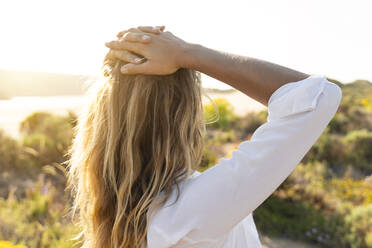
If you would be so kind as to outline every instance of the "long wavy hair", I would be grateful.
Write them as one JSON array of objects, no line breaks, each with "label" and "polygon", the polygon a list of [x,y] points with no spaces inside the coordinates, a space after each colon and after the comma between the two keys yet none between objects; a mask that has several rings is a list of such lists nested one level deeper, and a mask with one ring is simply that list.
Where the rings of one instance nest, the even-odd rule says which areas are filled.
[{"label": "long wavy hair", "polygon": [[[181,68],[172,74],[163,76],[153,75],[125,75],[120,72],[120,67],[125,63],[112,57],[109,52],[105,57],[103,65],[105,81],[93,84],[90,90],[90,101],[79,115],[78,122],[75,128],[75,136],[69,154],[70,158],[67,162],[67,189],[71,191],[73,198],[71,210],[73,217],[79,211],[78,224],[82,230],[73,240],[81,239],[83,248],[117,248],[140,247],[147,242],[148,221],[146,214],[149,210],[149,217],[153,211],[165,203],[172,191],[173,187],[177,186],[177,200],[179,195],[179,184],[199,168],[202,156],[203,142],[205,131],[205,121],[203,111],[200,73],[191,69]],[[155,203],[155,199],[161,191],[165,192]]]}]

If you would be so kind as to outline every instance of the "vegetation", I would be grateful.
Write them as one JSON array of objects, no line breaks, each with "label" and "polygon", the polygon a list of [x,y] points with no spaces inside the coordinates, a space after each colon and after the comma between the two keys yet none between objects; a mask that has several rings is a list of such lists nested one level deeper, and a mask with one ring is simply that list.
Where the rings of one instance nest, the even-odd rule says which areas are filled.
[{"label": "vegetation", "polygon": [[[210,128],[215,129],[221,129],[224,131],[226,131],[230,129],[235,126],[236,126],[238,120],[238,116],[234,113],[234,108],[226,99],[222,98],[218,98],[213,101],[216,105],[216,106],[212,103],[204,106],[204,110],[205,118],[206,119],[208,124],[211,120],[210,127]],[[216,108],[217,106],[217,110],[216,112]]]},{"label": "vegetation", "polygon": [[[339,109],[327,128],[292,173],[269,198],[254,211],[254,218],[259,231],[271,236],[285,237],[315,244],[320,247],[363,248],[372,246],[372,102],[372,85],[363,80],[350,85],[341,85],[343,92],[343,98]],[[67,158],[65,155],[71,143],[73,133],[72,129],[76,123],[76,116],[72,113],[62,116],[38,112],[27,117],[20,125],[21,138],[15,140],[0,130],[0,248],[53,248],[80,247],[71,238],[79,232],[68,215],[71,199],[65,189],[65,169],[63,163]],[[266,121],[267,111],[256,113],[249,113],[245,116],[237,116],[232,106],[224,99],[214,99],[215,105],[211,104],[205,105],[205,118],[209,123],[200,172],[217,164],[220,158],[229,157],[238,144],[244,140],[249,140],[254,131]]]},{"label": "vegetation", "polygon": [[13,245],[11,242],[7,241],[0,241],[0,248],[26,248],[26,246],[22,245]]},{"label": "vegetation", "polygon": [[[372,84],[365,81],[357,81],[353,84],[345,85],[330,79],[343,89],[343,99],[337,112],[329,125],[293,172],[267,200],[254,211],[254,218],[258,229],[267,235],[285,237],[314,244],[320,247],[346,247],[357,248],[372,247],[372,102],[367,99],[372,99]],[[267,112],[263,111],[258,114],[252,113],[236,121],[240,130],[233,130],[240,135],[233,143],[238,144],[242,138],[248,138],[266,120]],[[222,121],[213,127],[220,130],[229,130]],[[219,147],[218,137],[213,136],[214,141],[210,143],[211,148],[215,146]],[[214,155],[211,164],[216,163],[219,156]],[[207,154],[211,153],[212,149],[206,148]],[[225,104],[221,108],[227,108]]]}]

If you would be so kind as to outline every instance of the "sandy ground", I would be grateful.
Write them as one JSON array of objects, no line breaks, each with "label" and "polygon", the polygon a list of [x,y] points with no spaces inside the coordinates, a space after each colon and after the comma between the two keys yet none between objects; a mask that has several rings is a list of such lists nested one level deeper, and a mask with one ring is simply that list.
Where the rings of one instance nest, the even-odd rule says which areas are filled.
[{"label": "sandy ground", "polygon": [[270,238],[266,236],[262,236],[261,234],[260,238],[262,245],[263,248],[317,248],[320,246],[316,246],[307,244],[300,242],[293,241],[288,239],[278,238]]},{"label": "sandy ground", "polygon": [[261,239],[262,247],[265,248],[317,248],[320,246],[317,246],[306,244],[299,242],[294,241],[286,239],[277,238],[273,239],[269,238],[270,237],[263,236]]}]

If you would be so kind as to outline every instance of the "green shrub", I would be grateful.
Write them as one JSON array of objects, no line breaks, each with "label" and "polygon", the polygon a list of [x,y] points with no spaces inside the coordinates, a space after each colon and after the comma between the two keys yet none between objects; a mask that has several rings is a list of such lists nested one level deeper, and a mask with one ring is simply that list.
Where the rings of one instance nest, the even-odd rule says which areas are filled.
[{"label": "green shrub", "polygon": [[201,163],[199,167],[201,168],[199,168],[201,172],[216,164],[219,158],[218,155],[218,149],[220,149],[219,145],[214,142],[213,139],[209,138],[206,138],[205,143],[203,149],[203,153]]},{"label": "green shrub", "polygon": [[343,141],[342,137],[336,134],[331,134],[329,131],[331,127],[327,127],[325,131],[321,135],[302,160],[303,163],[318,161],[323,161],[338,175],[342,175],[346,168],[345,162],[346,152],[346,146]]},{"label": "green shrub", "polygon": [[343,139],[343,140],[346,145],[347,157],[346,155],[347,162],[351,163],[354,167],[361,170],[368,175],[372,173],[372,132],[370,132],[365,129],[360,129],[362,130],[357,130],[349,132]]},{"label": "green shrub", "polygon": [[237,137],[236,133],[234,129],[230,129],[229,131],[223,131],[218,133],[214,138],[214,140],[218,143],[216,144],[221,144],[229,142],[233,142],[237,141]]},{"label": "green shrub", "polygon": [[[367,246],[357,246],[361,244],[356,238],[369,240],[371,235],[368,228],[359,228],[355,232],[350,229],[354,228],[349,224],[354,221],[346,218],[359,206],[365,207],[372,205],[372,185],[368,184],[365,180],[357,180],[350,178],[337,178],[325,162],[316,161],[306,164],[300,163],[280,187],[273,194],[277,199],[269,201],[263,205],[259,207],[259,214],[263,223],[261,227],[264,231],[272,235],[297,237],[306,241],[316,242],[315,238],[305,237],[293,230],[304,230],[307,225],[306,221],[296,222],[296,219],[300,219],[300,212],[297,208],[303,207],[304,215],[310,210],[300,204],[304,204],[311,209],[309,215],[317,219],[317,215],[322,216],[316,226],[317,230],[324,228],[318,233],[327,234],[329,239],[325,240],[323,235],[320,239],[319,245],[326,247],[369,247]],[[364,221],[369,223],[372,219],[369,211],[366,212]],[[287,228],[286,223],[292,226]],[[271,224],[271,220],[276,221]]]},{"label": "green shrub", "polygon": [[330,130],[330,133],[346,134],[349,130],[353,128],[352,125],[350,118],[344,113],[340,112],[339,112],[337,113],[336,113],[330,122],[328,126]]},{"label": "green shrub", "polygon": [[68,130],[76,124],[77,116],[72,112],[70,112],[65,116],[54,115],[54,114],[47,112],[36,112],[26,117],[27,118],[20,123],[20,133],[26,136],[32,134],[38,133],[42,133],[49,136],[60,135],[57,137],[63,136],[63,131]]},{"label": "green shrub", "polygon": [[43,183],[40,179],[34,188],[28,189],[24,198],[18,200],[12,194],[6,199],[0,197],[0,240],[8,240],[14,243],[21,243],[29,247],[47,248],[51,247],[62,248],[71,248],[75,242],[70,240],[80,230],[70,222],[72,221],[66,216],[69,205],[67,199],[58,195],[54,187]]},{"label": "green shrub", "polygon": [[364,180],[357,180],[350,178],[333,178],[326,182],[326,194],[325,194],[328,198],[332,197],[333,198],[342,199],[342,202],[350,202],[353,206],[366,205],[372,204],[372,185],[368,185]]},{"label": "green shrub", "polygon": [[350,214],[345,218],[346,225],[350,228],[350,232],[346,234],[347,235],[343,238],[349,242],[351,248],[364,248],[372,247],[372,204],[365,206],[361,206],[354,208]]},{"label": "green shrub", "polygon": [[370,100],[369,102],[367,98],[363,98],[360,102],[361,106],[364,106],[368,111],[372,111],[372,100],[370,103]]},{"label": "green shrub", "polygon": [[18,142],[14,139],[6,135],[4,131],[0,129],[0,172],[6,171],[9,170],[17,170],[20,165],[20,157],[21,147]]},{"label": "green shrub", "polygon": [[352,105],[348,106],[343,106],[342,111],[337,112],[330,122],[329,125],[331,133],[346,134],[351,131],[355,130],[364,129],[372,131],[372,112],[366,109],[365,107],[356,105]]},{"label": "green shrub", "polygon": [[296,240],[302,240],[311,243],[317,244],[323,247],[340,247],[339,237],[339,233],[344,232],[342,228],[342,218],[337,215],[326,216],[312,205],[305,202],[298,201],[294,201],[290,199],[282,199],[275,195],[272,195],[254,211],[254,218],[258,229],[267,235],[277,237],[277,236],[284,237]]},{"label": "green shrub", "polygon": [[[210,123],[210,127],[213,128],[217,128],[226,131],[236,125],[239,118],[235,115],[234,111],[234,107],[224,98],[218,98],[213,100],[216,105],[216,106],[212,103],[205,105],[204,106],[204,117],[207,123]],[[217,111],[216,109],[217,106]]]},{"label": "green shrub", "polygon": [[372,112],[370,107],[372,104],[366,99],[370,98],[364,91],[366,89],[355,89],[351,91],[348,88],[346,91],[344,87],[343,92],[343,97],[337,112],[329,124],[330,130],[331,133],[346,134],[349,132],[354,130],[365,129],[372,131]]},{"label": "green shrub", "polygon": [[332,133],[330,133],[330,127],[327,127],[320,137],[305,156],[302,161],[304,163],[316,161],[325,161],[330,168],[334,171],[336,175],[341,176],[345,173],[348,167],[352,166],[353,174],[358,174],[366,176],[372,173],[372,132],[365,129],[350,131],[344,136]]},{"label": "green shrub", "polygon": [[267,118],[267,111],[262,111],[258,113],[252,112],[247,113],[241,120],[241,124],[243,133],[243,137],[246,137],[253,133],[257,128],[266,122]]},{"label": "green shrub", "polygon": [[75,116],[71,113],[66,116],[60,116],[49,113],[41,112],[36,112],[26,118],[20,125],[20,133],[22,134],[23,138],[22,142],[24,147],[29,150],[33,151],[29,157],[30,163],[36,166],[41,167],[47,164],[60,163],[67,159],[65,155],[72,142],[73,134],[73,128],[75,124]]},{"label": "green shrub", "polygon": [[365,129],[371,131],[372,131],[372,113],[364,108],[359,106],[352,106],[349,111],[346,113],[350,121],[350,124],[348,128],[348,131],[358,130],[361,129]]}]

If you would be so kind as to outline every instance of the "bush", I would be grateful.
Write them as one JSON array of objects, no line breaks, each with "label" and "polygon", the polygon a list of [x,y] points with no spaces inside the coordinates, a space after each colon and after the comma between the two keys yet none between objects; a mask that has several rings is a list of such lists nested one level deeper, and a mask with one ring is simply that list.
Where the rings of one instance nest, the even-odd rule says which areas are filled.
[{"label": "bush", "polygon": [[326,187],[326,195],[328,198],[331,197],[339,199],[342,199],[343,202],[350,202],[354,206],[363,205],[367,205],[372,204],[372,186],[364,182],[364,180],[357,180],[350,178],[333,178],[327,182]]},{"label": "bush", "polygon": [[75,124],[75,116],[72,112],[65,116],[54,115],[49,113],[37,112],[27,117],[20,125],[21,137],[19,141],[7,136],[0,129],[0,196],[6,196],[11,187],[17,187],[17,196],[23,196],[29,182],[35,180],[38,173],[45,172],[49,174],[48,176],[52,177],[57,186],[61,189],[65,186],[65,176],[64,178],[65,168],[60,164],[67,159],[65,155],[72,141],[72,129]]},{"label": "bush", "polygon": [[236,133],[234,129],[232,129],[228,131],[216,132],[216,137],[215,135],[214,139],[216,142],[216,144],[222,144],[228,142],[233,142],[237,141],[237,137]]},{"label": "bush", "polygon": [[330,122],[329,125],[330,129],[330,133],[346,134],[351,131],[356,130],[363,129],[367,129],[368,131],[372,131],[372,112],[362,106],[348,104],[344,103],[339,109],[342,111],[337,112]]},{"label": "bush", "polygon": [[372,174],[372,132],[367,131],[365,128],[361,130],[357,130],[349,132],[343,139],[344,143],[346,144],[346,148],[347,156],[346,155],[347,162],[351,163],[354,167],[359,169],[367,175]]},{"label": "bush", "polygon": [[329,133],[330,128],[328,126],[326,129],[311,148],[302,160],[303,163],[318,161],[322,161],[326,163],[337,175],[342,175],[346,168],[345,161],[346,153],[346,149],[345,145],[341,136],[334,134]]},{"label": "bush", "polygon": [[350,131],[344,136],[330,133],[330,127],[327,127],[320,137],[305,156],[302,161],[304,163],[316,161],[325,161],[330,168],[339,176],[343,175],[346,171],[346,170],[352,166],[353,174],[363,176],[368,175],[372,173],[372,132],[365,129]]},{"label": "bush", "polygon": [[39,180],[34,188],[28,189],[26,195],[23,199],[19,200],[12,195],[9,196],[8,199],[0,198],[0,240],[8,240],[15,243],[21,243],[29,247],[47,248],[51,247],[62,248],[70,248],[76,242],[68,240],[78,233],[79,229],[72,224],[70,219],[65,217],[69,206],[68,202],[66,198],[61,199],[56,190],[53,186],[43,185],[43,180]]},{"label": "bush", "polygon": [[267,111],[262,111],[258,113],[252,112],[247,113],[243,118],[242,117],[241,124],[243,133],[243,137],[246,137],[250,135],[260,126],[266,122],[267,118]]},{"label": "bush", "polygon": [[26,246],[22,245],[13,245],[11,242],[7,241],[0,241],[0,248],[27,248]]},{"label": "bush", "polygon": [[20,158],[19,157],[21,149],[21,148],[18,142],[14,139],[6,135],[4,131],[0,129],[0,172],[11,170],[17,170],[19,166],[20,162]]},{"label": "bush", "polygon": [[[325,247],[369,247],[367,246],[357,246],[362,244],[356,239],[362,239],[369,240],[370,236],[368,228],[364,228],[359,227],[353,232],[351,223],[356,221],[352,219],[346,219],[358,206],[365,207],[372,205],[372,186],[365,180],[357,180],[350,178],[340,178],[334,177],[333,173],[327,165],[323,162],[316,161],[308,164],[299,164],[296,168],[279,188],[274,193],[271,197],[276,197],[261,205],[258,212],[260,220],[262,224],[261,228],[269,234],[274,235],[297,237],[301,239],[316,242],[315,234],[307,229],[311,227],[321,231],[317,233],[322,235],[318,243]],[[309,226],[305,216],[305,221],[302,221],[301,210],[304,214],[312,216],[317,220],[314,227]],[[366,211],[364,218],[364,222],[368,222],[372,221],[370,212]],[[299,230],[308,230],[305,237],[296,231]],[[295,219],[301,219],[301,222],[296,222]],[[363,223],[363,227],[367,225]]]},{"label": "bush", "polygon": [[365,107],[368,111],[372,111],[372,100],[371,102],[367,100],[369,99],[365,98],[363,99],[362,99],[360,103],[361,103],[361,105]]},{"label": "bush", "polygon": [[27,118],[20,123],[20,132],[25,136],[32,134],[38,133],[42,133],[49,136],[58,135],[59,137],[64,135],[60,132],[67,130],[76,125],[77,117],[73,112],[68,112],[67,116],[60,116],[56,115],[46,112],[36,112],[26,117]]},{"label": "bush", "polygon": [[205,139],[205,143],[203,149],[203,153],[201,163],[199,167],[201,172],[216,164],[219,158],[219,154],[221,153],[220,149],[221,149],[219,142],[217,142],[211,137],[213,137],[209,132],[208,135]]},{"label": "bush", "polygon": [[345,114],[341,112],[337,112],[339,113],[336,113],[330,122],[328,126],[330,130],[330,133],[346,134],[347,132],[353,128],[352,125],[350,118]]},{"label": "bush", "polygon": [[317,206],[317,208],[325,212],[336,211],[340,213],[348,213],[349,207],[355,206],[372,204],[372,186],[365,179],[339,178],[335,177],[333,172],[323,163],[316,161],[315,162],[306,164],[299,164],[286,180],[286,186],[275,192],[282,197],[294,199],[298,201],[304,201],[309,202]]},{"label": "bush", "polygon": [[350,108],[350,109],[346,114],[350,120],[350,124],[348,130],[349,131],[351,131],[361,129],[365,129],[371,131],[372,131],[372,113],[364,108],[359,106],[354,106]]},{"label": "bush", "polygon": [[65,117],[43,112],[36,112],[25,119],[20,125],[20,133],[22,134],[23,138],[22,142],[24,147],[32,151],[29,159],[31,164],[37,167],[41,167],[47,164],[57,163],[61,163],[67,159],[65,155],[72,142],[73,134],[73,128],[75,124],[76,117],[71,113]]},{"label": "bush", "polygon": [[333,172],[328,168],[324,162],[315,161],[310,163],[304,164],[300,163],[296,168],[289,176],[281,186],[276,192],[277,195],[283,198],[289,198],[295,201],[302,201],[311,204],[315,207],[320,210],[324,213],[330,213],[336,209],[331,201],[332,200],[326,189],[327,183],[327,178],[333,178]]},{"label": "bush", "polygon": [[350,215],[346,216],[345,221],[346,225],[350,228],[350,232],[346,234],[345,238],[351,246],[351,248],[363,248],[372,247],[372,204],[365,206],[360,206],[353,209]]},{"label": "bush", "polygon": [[[210,127],[213,128],[221,129],[225,131],[237,125],[238,116],[235,115],[234,111],[234,107],[224,98],[218,98],[213,100],[215,104],[211,103],[206,105],[204,105],[204,117],[206,121],[206,122],[210,124]],[[208,122],[214,121],[211,123]]]},{"label": "bush", "polygon": [[279,236],[289,238],[296,240],[301,240],[320,245],[323,247],[340,247],[339,237],[339,233],[343,231],[342,226],[342,219],[339,215],[326,216],[312,205],[305,202],[298,201],[294,201],[290,199],[282,199],[275,195],[272,195],[254,211],[254,218],[258,229],[268,235],[276,237]]}]

